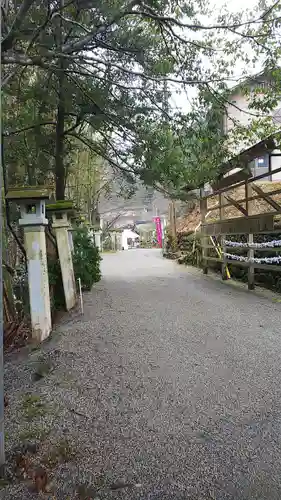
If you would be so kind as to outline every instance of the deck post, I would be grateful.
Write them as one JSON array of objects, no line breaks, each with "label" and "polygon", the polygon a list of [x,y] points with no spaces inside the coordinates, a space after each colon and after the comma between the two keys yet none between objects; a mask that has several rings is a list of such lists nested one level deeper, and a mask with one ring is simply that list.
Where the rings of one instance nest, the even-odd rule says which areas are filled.
[{"label": "deck post", "polygon": [[[254,249],[249,247],[248,251],[248,255],[247,255],[249,260],[248,271],[248,289],[250,290],[254,290],[255,286],[255,269],[252,261],[254,258]],[[247,216],[251,215],[251,210],[253,202],[249,201],[249,197],[253,197],[253,189],[252,184],[246,181],[245,184],[245,192],[246,204]],[[254,236],[251,232],[247,235],[247,239],[248,245],[249,245],[253,244],[254,240]]]},{"label": "deck post", "polygon": [[202,227],[201,225],[202,237],[202,255],[203,273],[208,275],[208,238],[205,234],[205,230],[203,225],[205,221],[207,212],[207,199],[203,198],[204,194],[204,188],[200,188],[200,205],[201,221]]}]

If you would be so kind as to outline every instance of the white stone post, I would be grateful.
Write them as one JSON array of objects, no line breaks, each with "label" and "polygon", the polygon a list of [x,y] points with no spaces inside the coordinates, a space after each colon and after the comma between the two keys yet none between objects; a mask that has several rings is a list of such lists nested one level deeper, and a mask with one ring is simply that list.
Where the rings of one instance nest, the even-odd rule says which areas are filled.
[{"label": "white stone post", "polygon": [[128,250],[128,243],[127,236],[127,232],[125,229],[122,233],[122,249],[127,250]]},{"label": "white stone post", "polygon": [[117,234],[117,240],[118,250],[122,250],[122,234],[123,233],[119,232]]},{"label": "white stone post", "polygon": [[110,234],[111,242],[112,250],[115,251],[116,251],[116,233],[115,231],[111,231]]},{"label": "white stone post", "polygon": [[69,234],[70,224],[67,216],[67,212],[62,211],[60,212],[55,212],[51,215],[53,220],[52,224],[56,237],[61,270],[64,291],[66,308],[68,311],[74,307],[76,303],[76,291],[71,246],[70,248]]},{"label": "white stone post", "polygon": [[100,230],[98,231],[94,231],[95,244],[101,252],[102,249],[101,244],[101,232]]},{"label": "white stone post", "polygon": [[18,224],[24,228],[24,237],[28,268],[28,279],[29,291],[32,337],[36,342],[41,342],[49,336],[52,327],[51,316],[49,286],[46,246],[45,226],[49,223],[45,217],[45,201],[39,200],[19,200],[21,207],[21,218]]}]

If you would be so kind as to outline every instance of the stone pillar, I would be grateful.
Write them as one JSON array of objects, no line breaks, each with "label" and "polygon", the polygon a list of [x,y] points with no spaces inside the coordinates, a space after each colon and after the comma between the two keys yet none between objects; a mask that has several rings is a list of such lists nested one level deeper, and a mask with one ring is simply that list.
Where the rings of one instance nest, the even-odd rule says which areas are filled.
[{"label": "stone pillar", "polygon": [[117,234],[117,240],[118,250],[122,250],[122,234],[123,233],[119,232]]},{"label": "stone pillar", "polygon": [[66,308],[68,311],[74,307],[76,303],[76,290],[74,273],[71,249],[69,239],[69,233],[70,225],[68,220],[67,213],[62,211],[63,212],[53,212],[53,221],[52,226],[55,232],[61,269],[62,278],[64,291]]},{"label": "stone pillar", "polygon": [[21,217],[18,224],[23,227],[28,269],[28,279],[32,336],[33,340],[40,342],[47,338],[51,331],[51,315],[47,259],[46,244],[45,227],[48,223],[45,214],[45,203],[50,197],[48,190],[44,187],[28,187],[14,188],[7,192],[6,199],[10,202],[15,202],[20,205]]},{"label": "stone pillar", "polygon": [[94,231],[95,244],[101,252],[102,248],[101,241],[101,232],[100,230],[98,231]]},{"label": "stone pillar", "polygon": [[116,251],[117,247],[116,249],[116,233],[115,231],[111,231],[110,234],[112,249],[114,251]]},{"label": "stone pillar", "polygon": [[74,246],[73,239],[73,235],[71,230],[68,230],[68,236],[69,244],[71,252],[72,254],[74,251]]},{"label": "stone pillar", "polygon": [[49,285],[47,261],[45,228],[43,225],[33,226],[25,226],[20,220],[20,224],[24,227],[24,236],[25,246],[28,264],[28,278],[29,290],[30,308],[32,331],[32,337],[36,342],[41,342],[49,336],[52,326],[51,317]]},{"label": "stone pillar", "polygon": [[45,201],[48,197],[38,188],[34,188],[32,191],[27,189],[21,192],[8,192],[9,199],[17,201],[20,205],[21,211],[21,218],[18,224],[24,228],[24,238],[28,268],[28,278],[30,309],[32,333],[32,339],[37,342],[41,342],[49,336],[52,327],[51,318],[50,298],[47,259],[46,246],[45,226],[49,223],[45,216]]}]

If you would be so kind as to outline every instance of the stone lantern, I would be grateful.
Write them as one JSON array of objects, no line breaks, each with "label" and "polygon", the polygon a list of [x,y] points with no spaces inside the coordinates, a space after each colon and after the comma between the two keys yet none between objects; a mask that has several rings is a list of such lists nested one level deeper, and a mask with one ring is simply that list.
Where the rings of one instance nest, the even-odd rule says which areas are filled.
[{"label": "stone lantern", "polygon": [[94,238],[94,242],[95,246],[100,250],[98,251],[102,251],[102,232],[100,228],[96,226],[92,226],[93,236]]},{"label": "stone lantern", "polygon": [[50,203],[48,203],[46,208],[48,213],[52,219],[52,227],[55,233],[60,263],[63,284],[66,308],[68,310],[72,309],[76,303],[76,290],[72,256],[73,244],[72,240],[71,225],[68,218],[74,213],[73,202],[68,200],[63,200]]},{"label": "stone lantern", "polygon": [[122,250],[122,230],[120,229],[116,229],[116,244],[117,250]]},{"label": "stone lantern", "polygon": [[6,194],[6,199],[16,203],[20,206],[21,216],[18,224],[24,228],[24,239],[27,258],[28,270],[28,282],[29,288],[30,308],[32,331],[32,338],[36,341],[40,342],[49,336],[52,327],[51,320],[49,285],[46,248],[46,244],[45,227],[48,223],[45,213],[45,203],[50,197],[47,189],[40,187],[26,187],[22,188],[13,188]]}]

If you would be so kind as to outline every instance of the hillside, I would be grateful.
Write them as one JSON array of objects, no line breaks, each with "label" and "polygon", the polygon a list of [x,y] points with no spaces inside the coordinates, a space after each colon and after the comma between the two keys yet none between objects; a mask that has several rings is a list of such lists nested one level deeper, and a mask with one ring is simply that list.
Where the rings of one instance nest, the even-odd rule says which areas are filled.
[{"label": "hillside", "polygon": [[[199,200],[189,212],[189,213],[177,219],[177,231],[180,233],[193,232],[200,223],[201,219],[200,215]],[[265,200],[260,199],[251,201],[251,215],[270,212],[274,210]],[[268,193],[281,188],[281,182],[262,182],[258,184],[264,191]],[[232,189],[227,194],[237,201],[245,197],[245,193],[244,186]],[[240,217],[242,216],[241,212],[233,206],[225,207],[225,218],[228,219]],[[208,222],[219,220],[219,210],[214,210],[209,213]],[[208,199],[208,207],[212,207],[218,204],[219,202],[218,196],[214,196]],[[273,200],[281,204],[281,193],[272,196]],[[245,208],[245,203],[241,203],[242,207]]]},{"label": "hillside", "polygon": [[112,192],[108,198],[104,197],[100,200],[99,209],[101,218],[105,221],[110,221],[118,217],[116,221],[116,226],[124,226],[128,224],[132,224],[138,221],[144,221],[151,222],[154,216],[167,216],[168,210],[168,205],[169,201],[161,194],[140,184],[134,195],[129,199],[125,199],[117,195],[117,190]]}]

